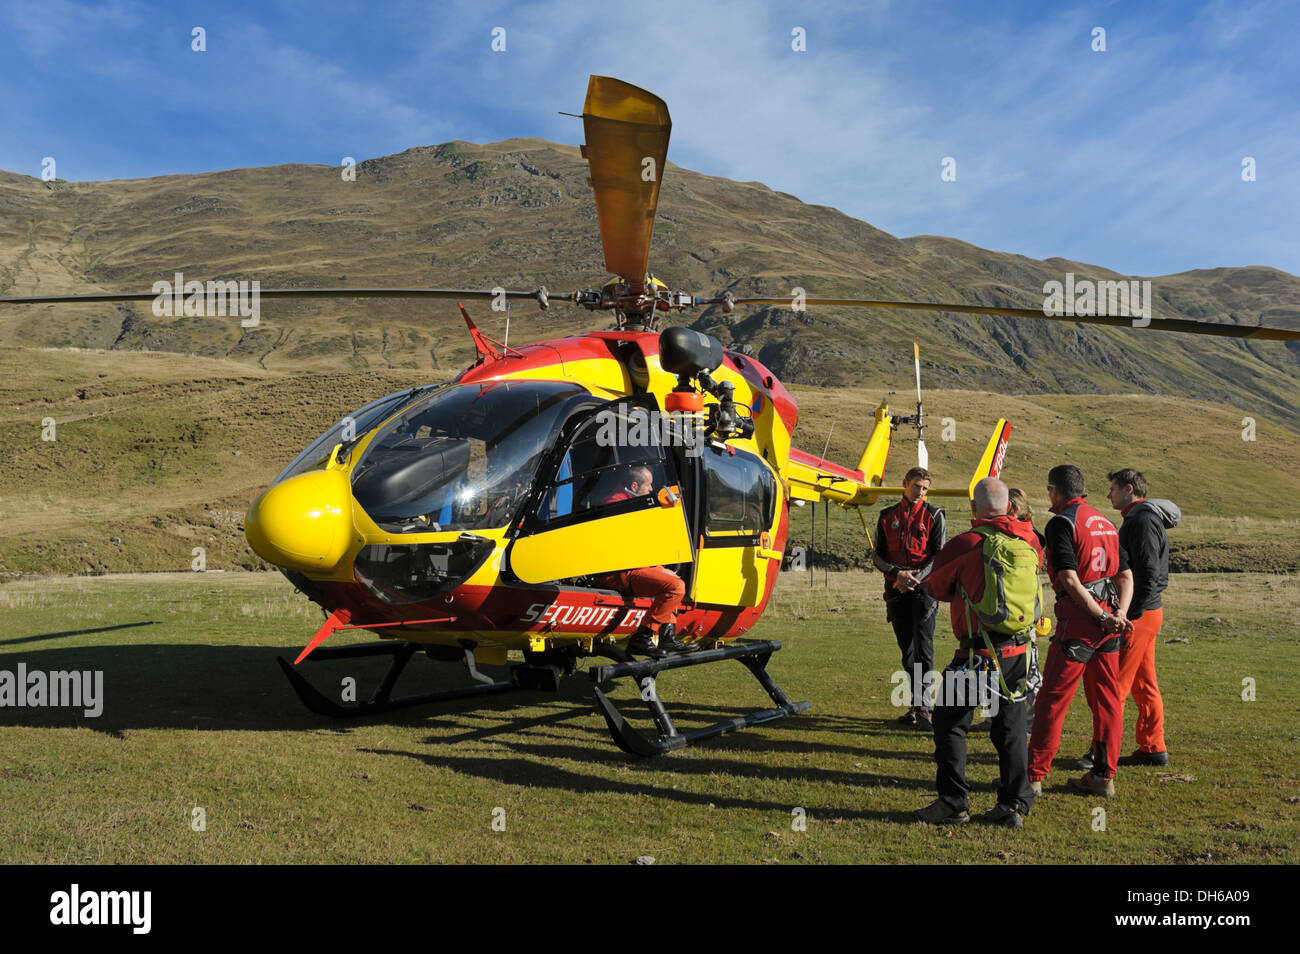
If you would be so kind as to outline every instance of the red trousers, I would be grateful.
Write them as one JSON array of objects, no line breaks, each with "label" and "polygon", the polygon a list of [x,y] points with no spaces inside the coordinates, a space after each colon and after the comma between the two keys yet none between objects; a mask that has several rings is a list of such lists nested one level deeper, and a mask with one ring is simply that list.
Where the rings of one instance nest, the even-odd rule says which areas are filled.
[{"label": "red trousers", "polygon": [[[1154,659],[1156,638],[1163,624],[1163,610],[1158,608],[1146,611],[1134,622],[1134,629],[1119,652],[1118,667],[1118,691],[1122,705],[1131,692],[1138,711],[1136,730],[1137,747],[1144,752],[1161,752],[1166,750],[1163,728],[1163,700],[1157,684]],[[1091,708],[1094,699],[1089,695],[1088,700]]]},{"label": "red trousers", "polygon": [[653,601],[647,615],[647,620],[657,625],[653,627],[657,632],[658,627],[673,620],[675,614],[685,594],[685,584],[679,576],[660,565],[629,570],[610,575],[618,580],[620,590],[642,597],[650,597]]},{"label": "red trousers", "polygon": [[1068,619],[1059,621],[1057,636],[1051,643],[1043,675],[1043,683],[1037,695],[1033,728],[1029,745],[1029,780],[1038,782],[1046,778],[1059,746],[1062,726],[1082,675],[1093,715],[1094,765],[1093,774],[1100,778],[1110,778],[1115,774],[1122,735],[1123,696],[1119,690],[1118,652],[1096,652],[1086,664],[1069,660],[1062,648],[1063,642],[1077,640],[1095,648],[1111,637],[1090,620]]}]

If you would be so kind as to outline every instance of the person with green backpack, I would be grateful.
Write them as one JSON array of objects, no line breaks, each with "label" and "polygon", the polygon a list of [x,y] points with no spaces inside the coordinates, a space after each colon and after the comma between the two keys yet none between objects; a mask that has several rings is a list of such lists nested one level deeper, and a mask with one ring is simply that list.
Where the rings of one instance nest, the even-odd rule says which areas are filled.
[{"label": "person with green backpack", "polygon": [[953,660],[944,672],[933,717],[934,724],[937,800],[914,814],[919,820],[933,824],[969,822],[969,786],[965,778],[967,734],[979,699],[973,692],[954,691],[963,676],[974,673],[992,693],[990,708],[994,712],[990,735],[999,756],[1000,778],[996,806],[981,817],[990,824],[1019,828],[1032,808],[1035,796],[1029,780],[1025,702],[1037,677],[1035,628],[1042,615],[1041,587],[1038,576],[1044,553],[1032,526],[1008,513],[1008,487],[997,478],[984,478],[975,484],[972,494],[972,529],[949,540],[936,557],[926,584],[933,598],[950,603],[954,636],[961,642]]}]

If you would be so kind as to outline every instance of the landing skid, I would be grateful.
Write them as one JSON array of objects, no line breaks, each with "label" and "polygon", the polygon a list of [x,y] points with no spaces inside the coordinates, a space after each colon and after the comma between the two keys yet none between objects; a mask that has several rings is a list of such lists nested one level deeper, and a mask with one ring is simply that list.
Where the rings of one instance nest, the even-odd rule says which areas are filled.
[{"label": "landing skid", "polygon": [[[772,654],[782,647],[778,640],[764,641],[735,641],[719,648],[656,660],[633,661],[617,650],[624,660],[612,665],[594,667],[590,671],[596,702],[605,719],[615,743],[626,752],[641,757],[660,755],[725,733],[786,717],[810,709],[810,701],[793,702],[774,681],[766,668]],[[778,706],[682,733],[678,732],[656,691],[655,676],[661,671],[737,658],[754,676]],[[649,736],[630,726],[618,708],[600,687],[618,677],[631,677],[636,681],[660,731],[657,737]]]},{"label": "landing skid", "polygon": [[[773,641],[736,641],[714,649],[660,659],[634,660],[615,646],[599,651],[616,662],[589,669],[597,708],[605,718],[613,740],[624,751],[640,757],[655,756],[732,731],[768,722],[810,709],[810,702],[792,702],[767,671],[767,663],[782,644]],[[336,718],[357,717],[439,702],[523,690],[557,690],[562,678],[573,671],[572,665],[512,665],[509,681],[494,681],[477,670],[472,645],[463,647],[463,660],[476,685],[393,698],[393,691],[400,675],[417,651],[428,648],[413,642],[380,641],[349,646],[316,648],[308,660],[332,660],[378,656],[392,656],[392,663],[373,694],[364,702],[344,703],[334,701],[319,691],[284,657],[276,659],[303,704],[312,712]],[[655,676],[662,671],[735,659],[748,668],[778,706],[679,734],[656,692]],[[649,736],[630,726],[605,691],[612,680],[629,676],[636,682],[659,730],[659,736]]]},{"label": "landing skid", "polygon": [[495,682],[477,671],[471,649],[465,649],[466,662],[477,685],[394,698],[392,692],[399,676],[412,657],[421,648],[417,643],[384,641],[347,646],[318,648],[308,658],[312,660],[346,659],[382,655],[392,656],[392,664],[372,696],[364,702],[348,703],[336,702],[325,696],[305,679],[292,664],[282,657],[277,657],[277,661],[300,699],[308,709],[319,714],[337,718],[355,717],[438,702],[512,691],[521,688],[513,681]]}]

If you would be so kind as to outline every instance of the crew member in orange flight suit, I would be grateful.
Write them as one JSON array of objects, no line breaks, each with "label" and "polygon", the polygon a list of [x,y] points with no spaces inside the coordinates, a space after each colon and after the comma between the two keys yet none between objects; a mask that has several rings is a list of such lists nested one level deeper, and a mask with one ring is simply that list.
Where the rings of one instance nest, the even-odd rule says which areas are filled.
[{"label": "crew member in orange flight suit", "polygon": [[1126,617],[1133,590],[1132,574],[1113,523],[1085,502],[1084,474],[1075,465],[1060,465],[1049,470],[1048,489],[1054,516],[1046,525],[1048,572],[1052,589],[1056,594],[1057,633],[1051,644],[1036,704],[1037,709],[1029,746],[1029,780],[1038,795],[1060,743],[1061,729],[1080,677],[1084,677],[1093,706],[1093,737],[1096,741],[1096,762],[1092,772],[1068,781],[1071,792],[1107,797],[1114,794],[1113,779],[1122,732],[1123,699],[1118,686],[1118,648],[1124,634],[1134,627]]},{"label": "crew member in orange flight suit", "polygon": [[[633,634],[627,648],[628,653],[660,657],[673,653],[692,652],[696,647],[676,639],[674,617],[685,594],[685,584],[679,576],[662,566],[650,566],[606,574],[598,582],[631,595],[651,598],[652,602],[645,620]],[[600,503],[609,504],[653,494],[653,474],[648,466],[634,465],[628,469],[626,484],[605,497]]]}]

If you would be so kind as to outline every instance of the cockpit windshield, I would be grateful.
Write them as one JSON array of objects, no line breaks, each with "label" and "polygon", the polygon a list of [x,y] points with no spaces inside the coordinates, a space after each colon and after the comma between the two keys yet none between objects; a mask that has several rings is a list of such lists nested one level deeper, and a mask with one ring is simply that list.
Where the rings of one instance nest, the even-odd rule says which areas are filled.
[{"label": "cockpit windshield", "polygon": [[320,467],[331,450],[339,444],[348,444],[366,433],[398,409],[404,403],[415,399],[421,394],[436,386],[425,386],[393,393],[370,403],[346,416],[314,441],[287,466],[275,479],[276,484],[306,471]]},{"label": "cockpit windshield", "polygon": [[585,389],[575,384],[541,381],[498,381],[444,388],[418,402],[388,424],[373,439],[353,471],[353,495],[378,526],[391,533],[489,529],[507,525],[528,493],[538,464],[567,417],[581,405],[598,403]]}]

